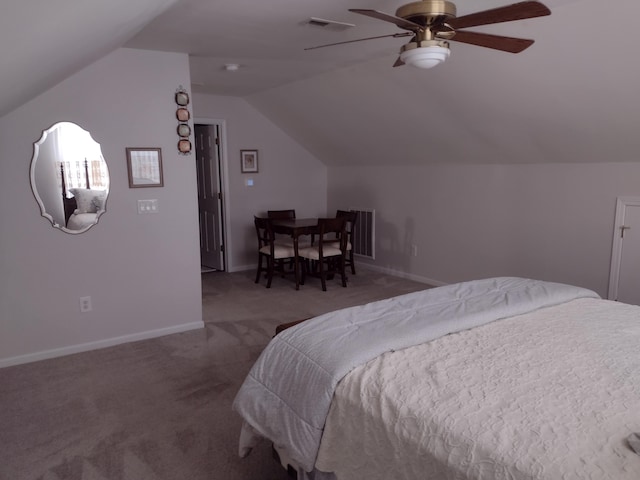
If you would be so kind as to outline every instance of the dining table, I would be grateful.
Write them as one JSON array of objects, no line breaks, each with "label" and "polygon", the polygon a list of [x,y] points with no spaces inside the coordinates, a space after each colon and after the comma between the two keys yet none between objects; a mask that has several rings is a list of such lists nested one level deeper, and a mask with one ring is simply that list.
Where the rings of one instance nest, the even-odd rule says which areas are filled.
[{"label": "dining table", "polygon": [[288,235],[292,237],[295,257],[294,260],[294,270],[296,290],[299,290],[300,280],[300,269],[298,253],[299,249],[299,238],[304,235],[313,235],[319,233],[318,226],[318,218],[289,218],[285,219],[274,219],[270,222],[275,233]]}]

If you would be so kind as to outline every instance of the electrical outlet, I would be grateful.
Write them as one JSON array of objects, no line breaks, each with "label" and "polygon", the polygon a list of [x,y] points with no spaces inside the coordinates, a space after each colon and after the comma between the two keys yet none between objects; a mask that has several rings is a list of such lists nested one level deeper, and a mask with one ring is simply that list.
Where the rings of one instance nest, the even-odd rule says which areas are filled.
[{"label": "electrical outlet", "polygon": [[83,296],[85,297],[80,297],[80,311],[84,313],[84,312],[88,312],[92,311],[92,306],[91,297],[89,296]]}]

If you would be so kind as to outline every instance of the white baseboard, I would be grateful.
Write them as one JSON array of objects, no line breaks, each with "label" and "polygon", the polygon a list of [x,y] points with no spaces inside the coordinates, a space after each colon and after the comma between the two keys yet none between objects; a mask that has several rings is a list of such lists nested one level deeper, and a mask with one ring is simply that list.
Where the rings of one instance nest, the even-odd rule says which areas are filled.
[{"label": "white baseboard", "polygon": [[233,266],[229,267],[227,271],[227,272],[231,273],[243,271],[253,270],[255,271],[257,267],[257,263],[253,265],[235,266]]},{"label": "white baseboard", "polygon": [[43,360],[108,347],[131,342],[149,339],[196,329],[204,328],[204,322],[200,321],[153,330],[127,335],[91,342],[63,347],[24,355],[0,359],[0,368]]},{"label": "white baseboard", "polygon": [[363,262],[359,262],[357,265],[358,268],[362,267],[367,269],[394,276],[407,279],[421,283],[427,284],[431,286],[444,286],[448,283],[437,280],[404,272]]}]

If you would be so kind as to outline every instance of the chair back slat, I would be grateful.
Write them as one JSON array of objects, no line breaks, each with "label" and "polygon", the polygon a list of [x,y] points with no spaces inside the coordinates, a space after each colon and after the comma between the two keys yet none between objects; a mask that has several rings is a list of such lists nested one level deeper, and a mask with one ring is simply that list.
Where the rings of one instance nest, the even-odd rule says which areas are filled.
[{"label": "chair back slat", "polygon": [[[318,219],[318,225],[320,238],[318,246],[320,254],[322,257],[324,243],[330,243],[334,244],[337,238],[339,241],[339,247],[343,254],[343,256],[346,250],[347,238],[346,225],[347,221],[345,217],[338,217],[334,218],[322,218]],[[332,233],[336,235],[333,238],[329,239],[326,235]]]},{"label": "chair back slat", "polygon": [[349,253],[346,259],[346,264],[351,267],[352,274],[356,274],[355,268],[354,253],[354,236],[357,224],[358,211],[352,210],[337,210],[336,217],[343,217],[347,219],[346,232]]},{"label": "chair back slat", "polygon": [[358,213],[357,211],[353,211],[337,210],[336,213],[336,217],[342,217],[346,218],[347,222],[346,229],[349,236],[351,237],[355,229]]},{"label": "chair back slat", "polygon": [[295,209],[289,209],[287,210],[268,210],[267,215],[269,219],[296,219]]}]

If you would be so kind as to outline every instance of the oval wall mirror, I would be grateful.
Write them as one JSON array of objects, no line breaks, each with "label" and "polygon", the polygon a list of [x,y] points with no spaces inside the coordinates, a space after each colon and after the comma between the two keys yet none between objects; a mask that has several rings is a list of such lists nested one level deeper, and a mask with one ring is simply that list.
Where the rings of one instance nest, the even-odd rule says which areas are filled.
[{"label": "oval wall mirror", "polygon": [[107,165],[102,155],[100,145],[92,138],[90,133],[74,123],[68,122],[59,122],[43,132],[41,138],[35,143],[30,172],[31,184],[34,195],[40,207],[42,216],[48,219],[54,227],[71,234],[83,233],[97,223],[100,216],[105,212],[110,180]]}]

